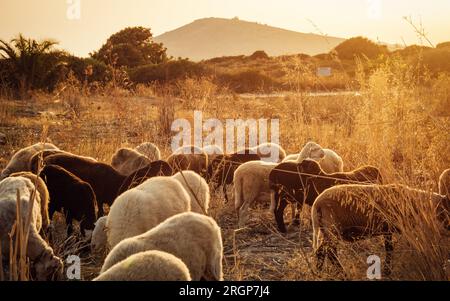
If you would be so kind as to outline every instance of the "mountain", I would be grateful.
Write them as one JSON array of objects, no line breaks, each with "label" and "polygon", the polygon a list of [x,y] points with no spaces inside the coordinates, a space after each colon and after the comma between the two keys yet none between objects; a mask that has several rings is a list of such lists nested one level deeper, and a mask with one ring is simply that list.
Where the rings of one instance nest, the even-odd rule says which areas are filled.
[{"label": "mountain", "polygon": [[258,50],[264,50],[269,56],[274,56],[303,53],[311,55],[328,52],[344,40],[340,38],[301,33],[252,22],[242,21],[236,18],[232,19],[212,18],[206,18],[197,20],[189,24],[169,32],[163,34],[154,38],[156,42],[163,43],[168,50],[168,54],[175,57],[187,58],[196,61],[224,56],[249,55]]}]

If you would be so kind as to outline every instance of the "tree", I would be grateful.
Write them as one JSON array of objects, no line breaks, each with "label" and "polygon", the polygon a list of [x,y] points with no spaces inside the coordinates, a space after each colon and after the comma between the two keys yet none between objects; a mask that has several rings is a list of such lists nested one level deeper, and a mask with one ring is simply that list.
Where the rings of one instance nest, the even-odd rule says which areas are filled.
[{"label": "tree", "polygon": [[128,27],[112,35],[100,49],[98,52],[94,52],[91,56],[96,59],[102,61],[107,64],[119,67],[124,67],[133,68],[139,66],[151,64],[158,64],[167,61],[166,47],[165,49],[162,44],[154,42],[150,29],[142,27]]},{"label": "tree", "polygon": [[[28,95],[28,91],[39,85],[58,65],[54,62],[51,64],[47,63],[54,57],[49,56],[57,42],[50,40],[44,40],[40,42],[33,39],[27,39],[21,34],[16,38],[12,39],[10,43],[0,40],[0,55],[2,59],[6,60],[6,64],[9,72],[16,84],[22,99],[25,99]],[[48,68],[50,64],[53,68]]]},{"label": "tree", "polygon": [[335,49],[340,59],[346,59],[348,60],[353,59],[356,57],[366,57],[370,59],[375,59],[381,55],[388,53],[387,46],[377,44],[364,37],[356,37],[347,40],[338,45]]}]

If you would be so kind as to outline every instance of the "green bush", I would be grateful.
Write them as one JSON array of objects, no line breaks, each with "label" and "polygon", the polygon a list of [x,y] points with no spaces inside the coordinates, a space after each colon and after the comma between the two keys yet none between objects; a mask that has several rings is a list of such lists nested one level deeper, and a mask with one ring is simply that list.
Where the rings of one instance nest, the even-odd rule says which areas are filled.
[{"label": "green bush", "polygon": [[226,86],[232,90],[237,93],[260,92],[269,92],[281,87],[280,83],[274,79],[256,70],[247,70],[242,72],[232,73],[224,73],[217,75],[217,79],[218,84]]},{"label": "green bush", "polygon": [[209,70],[201,64],[184,59],[179,59],[155,65],[146,65],[135,68],[129,71],[129,76],[132,82],[136,83],[165,82],[170,82],[189,77],[197,77],[210,75]]}]

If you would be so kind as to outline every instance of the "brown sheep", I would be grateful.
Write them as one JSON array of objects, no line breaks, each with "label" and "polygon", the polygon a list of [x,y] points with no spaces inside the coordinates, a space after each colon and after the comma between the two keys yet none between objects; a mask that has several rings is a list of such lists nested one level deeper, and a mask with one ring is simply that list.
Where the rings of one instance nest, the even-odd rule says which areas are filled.
[{"label": "brown sheep", "polygon": [[183,147],[175,151],[167,160],[167,161],[174,171],[177,172],[186,170],[190,170],[195,172],[202,176],[205,176],[207,171],[208,165],[208,155],[201,149],[197,147],[193,146],[186,146],[188,147]]},{"label": "brown sheep", "polygon": [[237,153],[226,155],[217,155],[212,161],[208,167],[208,171],[207,176],[210,182],[215,182],[216,184],[214,188],[216,191],[221,185],[225,199],[225,201],[228,202],[227,189],[227,185],[232,185],[234,177],[234,173],[239,166],[244,163],[252,161],[257,161],[261,160],[261,157],[253,151],[247,149]]},{"label": "brown sheep", "polygon": [[387,275],[390,274],[393,248],[392,233],[400,233],[403,228],[405,218],[415,221],[414,216],[424,216],[416,212],[423,212],[429,209],[435,216],[437,221],[448,230],[449,226],[450,201],[448,197],[424,191],[413,189],[403,185],[359,185],[354,184],[336,186],[326,190],[317,198],[312,207],[313,245],[317,260],[317,267],[321,269],[327,256],[337,267],[342,268],[337,258],[337,250],[335,238],[350,242],[377,236],[384,236],[386,256],[384,271]]},{"label": "brown sheep", "polygon": [[126,148],[118,149],[111,159],[111,165],[118,171],[122,174],[127,176],[140,169],[150,164],[152,162],[146,156],[132,149]]},{"label": "brown sheep", "polygon": [[312,206],[318,195],[326,189],[340,184],[361,183],[367,183],[382,184],[382,177],[380,172],[376,167],[370,166],[365,166],[357,169],[351,172],[341,172],[329,174],[325,173],[317,162],[312,160],[305,160],[300,163],[288,162],[280,164],[272,170],[269,176],[269,184],[273,194],[272,206],[271,208],[274,212],[278,228],[281,232],[286,233],[286,228],[283,215],[284,210],[289,202],[293,203],[297,202],[297,213],[294,219],[295,224],[299,224],[299,217],[303,204]]}]

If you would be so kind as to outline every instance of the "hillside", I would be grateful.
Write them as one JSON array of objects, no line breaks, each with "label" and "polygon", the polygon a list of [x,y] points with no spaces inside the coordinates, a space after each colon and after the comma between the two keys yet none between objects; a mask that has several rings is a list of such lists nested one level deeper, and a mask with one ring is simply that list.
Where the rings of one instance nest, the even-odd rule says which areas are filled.
[{"label": "hillside", "polygon": [[288,54],[304,53],[311,55],[322,53],[326,53],[343,41],[344,39],[313,34],[307,34],[273,27],[252,22],[243,21],[236,19],[208,18],[195,21],[189,24],[174,30],[155,37],[155,41],[162,43],[167,47],[169,56],[188,58],[195,61],[217,57],[239,55],[249,55],[258,50],[263,50],[271,56],[278,56]]}]

